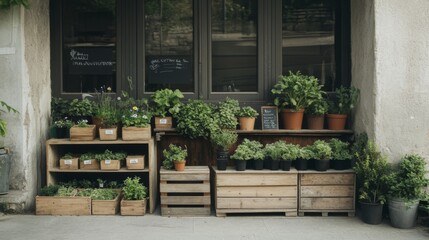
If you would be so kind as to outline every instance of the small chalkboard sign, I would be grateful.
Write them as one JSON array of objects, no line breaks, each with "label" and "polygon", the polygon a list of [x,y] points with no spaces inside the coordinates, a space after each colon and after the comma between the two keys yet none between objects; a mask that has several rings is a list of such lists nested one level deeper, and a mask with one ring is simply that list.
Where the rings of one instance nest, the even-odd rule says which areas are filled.
[{"label": "small chalkboard sign", "polygon": [[274,106],[262,106],[261,109],[261,113],[262,129],[265,130],[274,130],[279,128],[278,119],[278,108]]}]

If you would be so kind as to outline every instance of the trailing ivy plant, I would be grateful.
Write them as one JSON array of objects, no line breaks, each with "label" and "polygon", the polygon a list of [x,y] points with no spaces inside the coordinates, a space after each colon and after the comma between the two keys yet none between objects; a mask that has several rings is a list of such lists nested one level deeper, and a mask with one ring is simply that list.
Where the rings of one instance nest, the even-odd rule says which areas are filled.
[{"label": "trailing ivy plant", "polygon": [[133,178],[127,177],[124,182],[124,186],[123,186],[122,190],[124,194],[124,200],[142,200],[147,198],[148,192],[147,188],[142,184],[138,181],[140,181],[140,177],[135,177]]},{"label": "trailing ivy plant", "polygon": [[8,9],[12,7],[13,6],[21,5],[25,7],[25,8],[29,8],[29,0],[0,0],[0,8],[3,9]]}]

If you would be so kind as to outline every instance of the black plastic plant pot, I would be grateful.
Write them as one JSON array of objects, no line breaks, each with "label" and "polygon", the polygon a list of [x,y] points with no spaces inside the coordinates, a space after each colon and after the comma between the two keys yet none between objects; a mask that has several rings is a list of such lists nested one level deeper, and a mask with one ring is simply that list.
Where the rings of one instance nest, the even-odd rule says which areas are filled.
[{"label": "black plastic plant pot", "polygon": [[381,223],[382,221],[382,216],[383,204],[379,204],[359,202],[361,211],[361,220],[366,223],[376,225]]},{"label": "black plastic plant pot", "polygon": [[221,159],[217,159],[217,169],[220,170],[226,170],[228,164],[228,160]]},{"label": "black plastic plant pot", "polygon": [[307,161],[307,169],[310,169],[308,170],[312,169],[316,169],[315,166],[315,162],[318,161],[314,159],[310,159],[308,160]]},{"label": "black plastic plant pot", "polygon": [[329,168],[330,164],[330,160],[316,160],[315,163],[315,169],[318,171],[327,171]]},{"label": "black plastic plant pot", "polygon": [[284,171],[290,171],[291,166],[292,162],[293,161],[288,160],[284,160],[282,161],[281,162],[281,166],[282,164],[281,169]]},{"label": "black plastic plant pot", "polygon": [[307,170],[307,166],[308,160],[304,159],[297,159],[295,162],[295,168],[298,170]]},{"label": "black plastic plant pot", "polygon": [[271,158],[267,157],[269,158],[267,158],[263,161],[264,163],[263,162],[264,168],[265,169],[271,169]]},{"label": "black plastic plant pot", "polygon": [[349,160],[331,160],[331,167],[336,170],[341,170],[350,169],[351,167],[351,161]]},{"label": "black plastic plant pot", "polygon": [[245,160],[237,160],[235,161],[236,171],[245,171],[246,167],[246,165],[247,161]]},{"label": "black plastic plant pot", "polygon": [[254,160],[253,163],[253,169],[256,170],[262,170],[264,165],[264,160]]},{"label": "black plastic plant pot", "polygon": [[246,169],[253,169],[254,161],[255,160],[247,160],[246,163],[247,161],[246,165]]},{"label": "black plastic plant pot", "polygon": [[274,170],[279,170],[280,168],[280,160],[276,159],[278,160],[272,159],[271,162],[271,168],[269,169]]}]

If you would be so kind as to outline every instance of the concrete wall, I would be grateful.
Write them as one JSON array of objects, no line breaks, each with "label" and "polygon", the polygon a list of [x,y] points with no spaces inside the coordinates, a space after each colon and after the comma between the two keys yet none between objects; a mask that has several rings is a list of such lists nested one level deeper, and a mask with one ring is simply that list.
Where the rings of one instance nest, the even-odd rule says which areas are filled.
[{"label": "concrete wall", "polygon": [[34,198],[40,185],[38,181],[41,177],[41,163],[44,158],[44,144],[48,130],[51,92],[50,77],[49,0],[32,0],[30,9],[25,9],[21,7],[14,7],[9,10],[2,10],[0,14],[0,70],[2,78],[0,86],[0,98],[9,103],[20,112],[18,116],[8,114],[9,130],[5,143],[13,149],[13,160],[10,179],[10,186],[11,192],[0,200],[11,203],[9,207],[14,208],[19,211],[31,209],[34,202]]}]

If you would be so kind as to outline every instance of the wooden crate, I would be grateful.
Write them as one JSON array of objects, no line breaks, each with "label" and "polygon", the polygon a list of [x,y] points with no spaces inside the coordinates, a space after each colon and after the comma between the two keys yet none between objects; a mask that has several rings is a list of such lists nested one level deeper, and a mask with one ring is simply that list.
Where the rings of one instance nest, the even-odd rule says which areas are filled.
[{"label": "wooden crate", "polygon": [[165,117],[163,118],[159,117],[155,117],[155,128],[160,129],[167,129],[172,128],[172,117]]},{"label": "wooden crate", "polygon": [[151,139],[151,128],[150,126],[146,128],[130,127],[123,127],[122,130],[122,139],[125,141],[130,141],[147,140]]},{"label": "wooden crate", "polygon": [[74,126],[70,128],[70,140],[73,141],[81,141],[94,140],[95,138],[95,134],[96,126],[94,125],[88,125],[90,126],[86,128],[82,128]]},{"label": "wooden crate", "polygon": [[79,169],[84,170],[99,170],[100,168],[100,162],[94,159],[90,159],[92,160],[81,160],[79,164]]},{"label": "wooden crate", "polygon": [[146,200],[121,200],[121,205],[120,209],[121,211],[121,215],[126,216],[144,216],[146,212],[146,208],[147,202]]},{"label": "wooden crate", "polygon": [[91,197],[67,197],[45,196],[36,196],[36,215],[76,215],[80,216],[85,215],[91,215]]},{"label": "wooden crate", "polygon": [[187,166],[184,171],[166,170],[162,168],[160,172],[160,182],[161,204],[161,216],[209,216],[211,212],[210,183],[210,173],[208,167],[204,166]]},{"label": "wooden crate", "polygon": [[103,170],[109,170],[116,171],[120,169],[121,167],[121,165],[120,160],[102,160],[100,163],[100,169]]},{"label": "wooden crate", "polygon": [[92,200],[92,215],[115,215],[119,212],[120,200],[121,195],[119,193],[118,196],[113,200]]},{"label": "wooden crate", "polygon": [[118,136],[117,132],[117,127],[109,128],[101,128],[100,126],[99,131],[99,139],[102,141],[112,141],[117,140]]},{"label": "wooden crate", "polygon": [[60,169],[63,170],[77,170],[78,168],[78,158],[74,158],[72,159],[60,159]]},{"label": "wooden crate", "polygon": [[329,214],[340,213],[345,213],[350,216],[355,216],[355,173],[351,170],[329,170],[325,172],[311,171],[300,171],[299,176],[299,194],[300,198],[299,205],[299,215],[304,216],[308,213],[319,213],[323,216],[328,216]]},{"label": "wooden crate", "polygon": [[216,216],[225,216],[230,213],[270,213],[279,212],[283,213],[287,216],[297,216],[297,190],[298,172],[292,168],[291,171],[252,170],[248,170],[241,172],[236,171],[229,167],[226,171],[219,171],[214,169],[216,184],[215,182]]},{"label": "wooden crate", "polygon": [[135,170],[140,169],[140,170],[145,168],[145,156],[143,155],[128,155],[126,159],[126,163],[127,169],[131,169]]}]

